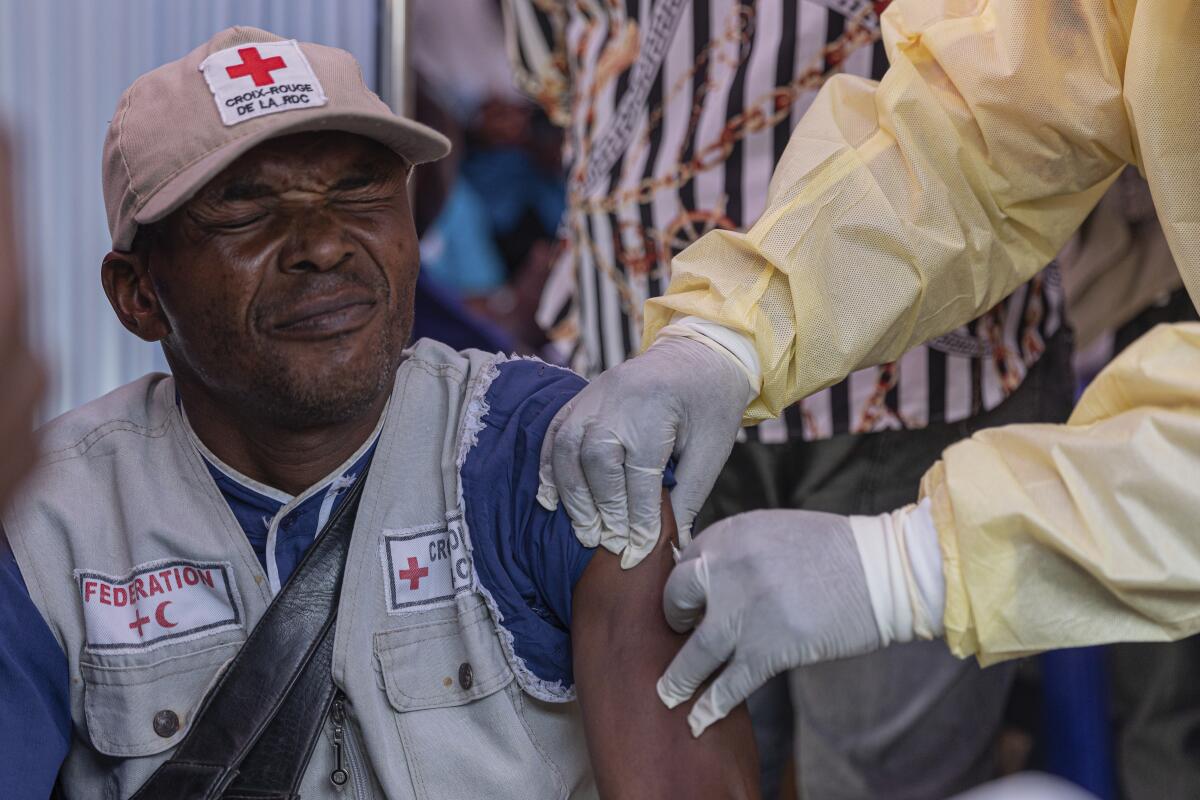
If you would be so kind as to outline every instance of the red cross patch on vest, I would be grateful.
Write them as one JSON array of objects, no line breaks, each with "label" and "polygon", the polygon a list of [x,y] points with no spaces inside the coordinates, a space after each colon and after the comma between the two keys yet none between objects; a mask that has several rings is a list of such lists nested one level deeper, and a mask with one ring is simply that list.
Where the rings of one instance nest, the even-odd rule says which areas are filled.
[{"label": "red cross patch on vest", "polygon": [[386,600],[388,613],[396,614],[451,604],[458,593],[470,590],[472,576],[471,563],[458,521],[454,521],[447,525],[438,525],[406,530],[384,530],[382,540],[382,560],[385,573]]}]

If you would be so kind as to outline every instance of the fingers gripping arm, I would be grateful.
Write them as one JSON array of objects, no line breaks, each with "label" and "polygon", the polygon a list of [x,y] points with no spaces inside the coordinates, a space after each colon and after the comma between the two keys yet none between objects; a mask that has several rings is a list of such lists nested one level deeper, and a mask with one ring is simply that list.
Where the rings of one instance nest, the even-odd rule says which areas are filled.
[{"label": "fingers gripping arm", "polygon": [[941,631],[943,585],[937,536],[926,508],[911,506],[875,517],[852,517],[798,510],[756,511],[728,518],[707,529],[684,552],[664,591],[664,612],[671,627],[679,632],[695,629],[658,684],[658,695],[672,709],[691,699],[708,677],[717,676],[694,704],[687,721],[698,736],[772,676],[795,667],[869,652],[890,643],[937,636]]},{"label": "fingers gripping arm", "polygon": [[599,376],[558,412],[545,438],[541,452],[539,502],[550,510],[561,500],[583,545],[622,554],[622,567],[631,568],[659,543],[660,520],[659,499],[663,471],[672,454],[677,455],[676,485],[671,494],[673,510],[684,538],[734,444],[743,410],[753,393],[752,382],[742,361],[721,344],[680,335],[667,337],[643,354]]}]

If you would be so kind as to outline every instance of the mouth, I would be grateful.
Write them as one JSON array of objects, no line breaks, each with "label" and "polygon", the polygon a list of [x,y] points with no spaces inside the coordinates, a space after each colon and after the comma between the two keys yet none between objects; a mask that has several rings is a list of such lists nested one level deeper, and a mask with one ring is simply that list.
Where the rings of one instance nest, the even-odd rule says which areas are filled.
[{"label": "mouth", "polygon": [[299,304],[287,310],[281,319],[271,326],[272,335],[283,338],[303,340],[318,340],[344,336],[365,327],[373,318],[377,304],[376,299],[369,294],[358,291],[340,293]]}]

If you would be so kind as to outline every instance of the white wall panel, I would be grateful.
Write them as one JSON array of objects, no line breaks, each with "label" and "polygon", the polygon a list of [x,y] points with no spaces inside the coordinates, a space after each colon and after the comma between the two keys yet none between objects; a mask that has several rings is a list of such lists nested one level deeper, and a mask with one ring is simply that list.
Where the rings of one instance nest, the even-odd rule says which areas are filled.
[{"label": "white wall panel", "polygon": [[0,0],[0,118],[15,136],[18,202],[30,296],[30,326],[49,363],[52,383],[42,417],[49,418],[152,370],[166,369],[159,349],[136,339],[118,324],[100,287],[99,264],[110,246],[100,185],[101,150],[107,124],[123,89],[144,71],[181,56],[219,30],[237,24],[262,27],[284,36],[342,47],[356,55],[373,89],[376,74],[377,0]]}]

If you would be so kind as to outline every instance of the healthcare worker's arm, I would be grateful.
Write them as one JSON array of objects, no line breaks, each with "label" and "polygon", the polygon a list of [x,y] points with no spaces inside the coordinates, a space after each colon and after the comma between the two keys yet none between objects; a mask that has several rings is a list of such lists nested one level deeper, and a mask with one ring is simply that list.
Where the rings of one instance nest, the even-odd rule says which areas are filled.
[{"label": "healthcare worker's arm", "polygon": [[675,533],[669,503],[663,502],[663,540],[637,569],[622,570],[617,556],[598,551],[575,589],[572,629],[575,673],[588,746],[602,798],[735,798],[758,797],[758,764],[748,713],[743,705],[699,738],[692,738],[683,722],[691,706],[668,709],[656,700],[655,687],[658,677],[684,643],[684,637],[673,632],[656,610],[662,607],[663,587],[673,564],[670,543]]},{"label": "healthcare worker's arm", "polygon": [[710,232],[674,259],[668,295],[647,302],[645,342],[650,343],[676,317],[697,316],[743,334],[754,342],[763,379],[761,392],[746,414],[753,420],[779,415],[785,407],[864,366],[894,360],[909,349],[969,321],[999,302],[1052,259],[1124,166],[1138,157],[1122,88],[1135,1],[1082,0],[1036,3],[1013,0],[895,0],[882,15],[882,33],[891,66],[880,83],[842,74],[829,79],[799,123],[773,176],[766,213],[745,233]]},{"label": "healthcare worker's arm", "polygon": [[70,744],[69,680],[67,660],[61,648],[30,598],[18,567],[0,528],[0,754],[0,782],[5,797],[34,800],[48,797]]},{"label": "healthcare worker's arm", "polygon": [[[895,0],[882,15],[882,33],[892,67],[879,83],[843,74],[828,80],[796,128],[771,182],[766,212],[747,232],[711,231],[673,260],[670,291],[646,304],[645,343],[690,336],[750,373],[755,398],[744,411],[747,421],[762,420],[861,367],[896,359],[908,349],[977,317],[1048,263],[1126,163],[1139,160],[1124,84],[1130,36],[1136,17],[1169,16],[1186,5],[1179,0],[1143,10],[1135,1]],[[692,497],[706,495],[729,443],[715,441],[726,435],[688,425],[696,413],[728,412],[735,378],[729,371],[712,370],[709,395],[692,391],[690,374],[647,359],[652,350],[628,364],[621,386],[598,381],[578,399],[588,413],[569,411],[555,437],[545,484],[554,483],[582,535],[598,519],[613,550],[629,543],[626,564],[635,563],[657,529],[632,524],[650,481],[631,468],[663,463],[665,451],[680,453],[680,488]],[[585,485],[558,470],[559,461],[591,468]],[[629,468],[628,488],[602,479],[621,465]],[[1155,91],[1178,91],[1173,78],[1154,82]],[[675,506],[685,528],[693,503]],[[616,508],[628,506],[630,523],[625,529]],[[1143,62],[1158,42],[1143,42]]]},{"label": "healthcare worker's arm", "polygon": [[984,664],[1045,650],[1126,641],[1164,641],[1200,632],[1200,492],[1196,492],[1200,442],[1200,323],[1160,326],[1130,347],[1093,381],[1067,425],[1028,424],[989,429],[951,447],[924,479],[920,504],[875,517],[849,517],[792,510],[750,512],[720,521],[687,547],[665,590],[664,611],[675,630],[697,629],[657,685],[661,699],[671,708],[690,698],[702,680],[719,673],[688,715],[693,731],[702,731],[771,676],[790,668],[864,653],[892,643],[944,636],[957,656],[975,655]]},{"label": "healthcare worker's arm", "polygon": [[1124,351],[1091,384],[1066,425],[1017,425],[983,431],[949,448],[923,481],[922,494],[929,499],[943,557],[946,592],[945,635],[952,651],[961,656],[977,655],[983,664],[1042,650],[1123,641],[1165,641],[1200,632],[1200,385],[1200,323],[1159,326]]}]

